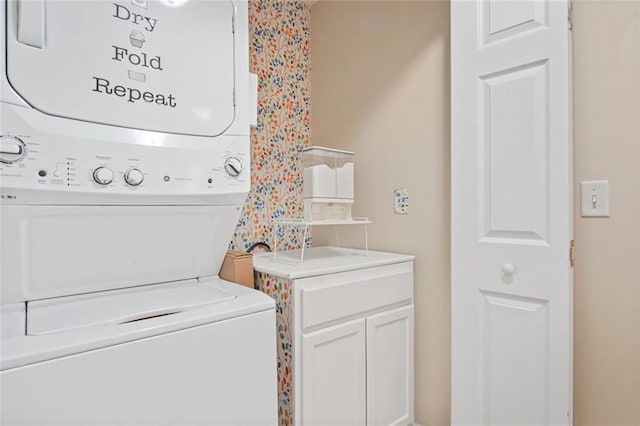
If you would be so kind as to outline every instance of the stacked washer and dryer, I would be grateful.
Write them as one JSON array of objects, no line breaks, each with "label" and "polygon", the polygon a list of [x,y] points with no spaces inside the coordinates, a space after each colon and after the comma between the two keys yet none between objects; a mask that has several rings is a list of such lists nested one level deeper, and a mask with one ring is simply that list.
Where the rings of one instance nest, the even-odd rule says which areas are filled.
[{"label": "stacked washer and dryer", "polygon": [[0,130],[1,252],[0,424],[16,424],[199,424],[240,425],[277,423],[277,403],[275,315],[273,301],[261,293],[220,280],[217,275],[250,185],[249,128],[255,116],[255,79],[248,73],[248,4],[234,1],[194,0],[149,0],[79,1],[9,0],[2,3],[2,89]]}]

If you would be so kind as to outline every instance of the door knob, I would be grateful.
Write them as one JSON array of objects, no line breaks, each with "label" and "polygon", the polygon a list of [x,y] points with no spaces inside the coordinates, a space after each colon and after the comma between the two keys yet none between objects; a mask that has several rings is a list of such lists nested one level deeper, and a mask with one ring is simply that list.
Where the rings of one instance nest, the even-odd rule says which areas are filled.
[{"label": "door knob", "polygon": [[515,271],[515,267],[511,264],[504,264],[502,268],[503,273],[506,275],[512,275]]}]

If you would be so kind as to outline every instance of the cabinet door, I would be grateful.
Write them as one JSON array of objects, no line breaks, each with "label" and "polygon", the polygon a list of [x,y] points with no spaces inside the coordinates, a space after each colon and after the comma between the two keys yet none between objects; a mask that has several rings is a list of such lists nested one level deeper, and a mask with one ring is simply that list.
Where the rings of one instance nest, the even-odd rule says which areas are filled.
[{"label": "cabinet door", "polygon": [[365,320],[361,319],[302,335],[302,420],[304,426],[323,425],[347,425],[352,426],[365,425],[365,406],[366,402],[365,391],[366,358],[365,353]]},{"label": "cabinet door", "polygon": [[407,425],[413,422],[414,405],[413,358],[414,349],[413,344],[413,305],[385,312],[366,318],[367,336],[367,425]]}]

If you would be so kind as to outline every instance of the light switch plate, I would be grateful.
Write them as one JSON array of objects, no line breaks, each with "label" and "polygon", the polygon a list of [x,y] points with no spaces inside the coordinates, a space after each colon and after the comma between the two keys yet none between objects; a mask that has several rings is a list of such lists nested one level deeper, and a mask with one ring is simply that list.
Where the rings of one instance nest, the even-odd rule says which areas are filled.
[{"label": "light switch plate", "polygon": [[609,190],[608,181],[604,180],[600,181],[581,181],[581,217],[609,217]]}]

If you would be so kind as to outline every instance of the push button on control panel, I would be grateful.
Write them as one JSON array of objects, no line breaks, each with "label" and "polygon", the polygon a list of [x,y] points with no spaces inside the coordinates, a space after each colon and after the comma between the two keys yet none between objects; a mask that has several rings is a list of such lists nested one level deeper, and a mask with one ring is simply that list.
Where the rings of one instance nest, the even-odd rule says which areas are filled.
[{"label": "push button on control panel", "polygon": [[11,164],[16,163],[20,161],[25,157],[27,153],[27,149],[25,144],[20,139],[16,137],[6,136],[0,136],[0,162],[7,164]]},{"label": "push button on control panel", "polygon": [[101,185],[108,185],[113,181],[114,175],[113,171],[107,167],[99,167],[94,170],[93,175],[95,182]]},{"label": "push button on control panel", "polygon": [[134,168],[131,168],[126,171],[124,175],[124,179],[127,184],[131,186],[136,186],[140,185],[143,181],[144,180],[144,176],[142,172],[138,169]]}]

